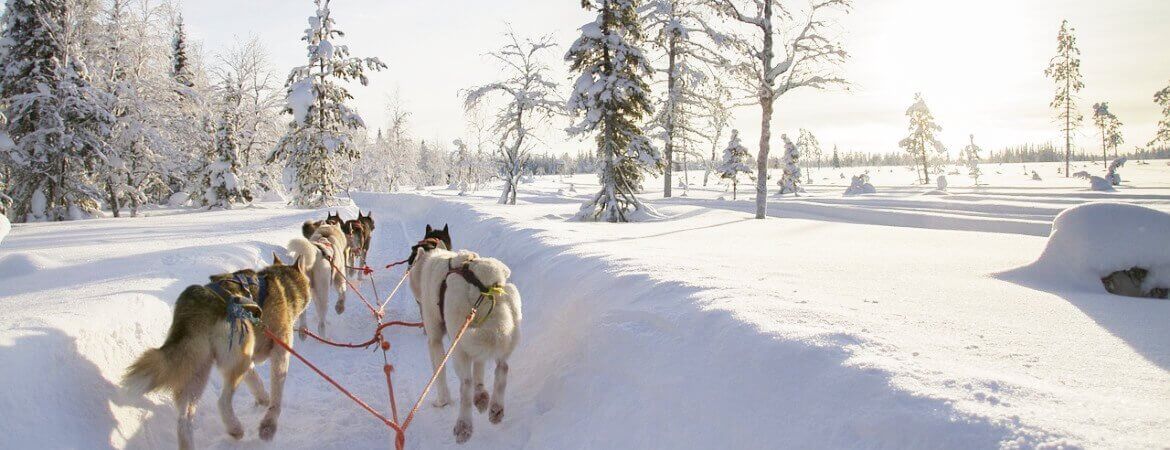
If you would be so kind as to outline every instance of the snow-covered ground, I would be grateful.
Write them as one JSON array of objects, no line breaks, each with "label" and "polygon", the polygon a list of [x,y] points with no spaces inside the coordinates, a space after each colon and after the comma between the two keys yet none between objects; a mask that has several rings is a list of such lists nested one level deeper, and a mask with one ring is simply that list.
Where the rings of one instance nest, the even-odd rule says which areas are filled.
[{"label": "snow-covered ground", "polygon": [[[850,176],[866,169],[816,170],[806,196],[773,200],[767,221],[752,220],[749,194],[733,202],[720,184],[702,188],[702,174],[691,172],[686,197],[659,199],[660,183],[649,179],[645,196],[668,220],[620,225],[565,221],[597,186],[594,176],[544,177],[520,187],[520,206],[496,206],[494,189],[463,196],[444,190],[399,194],[357,194],[354,201],[378,220],[370,261],[384,263],[403,258],[426,224],[450,224],[455,244],[508,262],[524,297],[524,338],[511,363],[506,419],[496,427],[477,414],[471,446],[493,448],[1029,448],[1037,447],[1164,448],[1170,434],[1170,302],[1109,296],[1099,285],[1039,282],[1020,269],[1040,256],[1054,217],[1068,207],[1091,201],[1121,201],[1170,212],[1170,168],[1164,160],[1126,166],[1118,192],[1089,192],[1088,181],[1058,177],[1055,164],[983,165],[985,186],[973,187],[966,176],[949,175],[949,194],[931,195],[903,168],[868,168],[877,194],[842,197]],[[258,265],[297,233],[299,221],[325,213],[264,206],[221,212],[156,211],[146,218],[17,225],[0,245],[0,414],[0,448],[165,448],[175,445],[174,409],[164,397],[126,398],[115,386],[122,370],[142,349],[162,343],[175,296],[188,284],[203,283],[209,274]],[[391,445],[389,431],[294,361],[275,445],[284,448],[383,448]],[[378,354],[298,342],[298,350],[376,406],[387,405]],[[215,407],[216,376],[198,412],[196,442],[214,448],[266,447],[255,434],[261,413],[245,391],[235,401],[248,432],[241,443],[226,437]],[[430,368],[420,331],[391,331],[399,399],[416,399]],[[408,434],[408,448],[453,448],[454,409],[425,406]],[[331,315],[331,337],[342,340],[368,339],[372,320],[353,302],[344,316]],[[405,292],[392,301],[391,316],[417,318],[414,303]],[[380,293],[387,293],[402,269],[377,273]],[[1077,164],[1073,171],[1104,172],[1099,164]]]}]

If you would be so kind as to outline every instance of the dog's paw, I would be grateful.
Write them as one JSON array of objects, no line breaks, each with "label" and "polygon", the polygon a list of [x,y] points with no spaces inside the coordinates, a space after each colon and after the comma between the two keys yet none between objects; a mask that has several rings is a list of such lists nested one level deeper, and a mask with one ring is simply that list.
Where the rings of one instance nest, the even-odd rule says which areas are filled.
[{"label": "dog's paw", "polygon": [[275,419],[265,418],[261,423],[259,429],[259,436],[262,440],[266,441],[270,441],[274,436],[277,429],[277,424]]},{"label": "dog's paw", "polygon": [[453,432],[456,439],[456,443],[462,444],[467,442],[471,437],[473,429],[470,421],[460,419],[456,423]]},{"label": "dog's paw", "polygon": [[338,315],[343,314],[345,310],[345,305],[343,301],[337,301],[335,305],[335,310]]},{"label": "dog's paw", "polygon": [[489,421],[494,424],[498,424],[502,421],[504,414],[504,407],[497,403],[493,403],[490,408],[489,413]]},{"label": "dog's paw", "polygon": [[257,397],[255,400],[255,406],[258,407],[263,407],[267,408],[270,404],[270,399],[266,395],[261,397]]},{"label": "dog's paw", "polygon": [[238,422],[227,427],[227,434],[236,440],[241,440],[244,436],[244,430],[241,424]]},{"label": "dog's paw", "polygon": [[479,413],[485,412],[487,408],[489,400],[489,395],[486,390],[482,390],[475,394],[474,400],[474,404]]},{"label": "dog's paw", "polygon": [[451,402],[450,398],[436,397],[436,399],[432,401],[431,405],[437,408],[442,408],[450,404]]}]

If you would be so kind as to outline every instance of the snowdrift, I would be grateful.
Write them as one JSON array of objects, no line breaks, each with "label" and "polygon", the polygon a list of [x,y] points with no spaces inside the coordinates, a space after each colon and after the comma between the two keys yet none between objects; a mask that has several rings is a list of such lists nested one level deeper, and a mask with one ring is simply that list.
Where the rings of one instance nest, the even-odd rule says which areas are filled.
[{"label": "snowdrift", "polygon": [[1036,276],[1063,285],[1072,290],[1095,292],[1104,291],[1100,279],[1116,271],[1139,267],[1150,270],[1144,287],[1148,289],[1154,285],[1165,286],[1170,285],[1170,214],[1138,205],[1115,203],[1090,203],[1070,208],[1059,214],[1054,221],[1051,235],[1043,252],[1035,262],[1021,269]]}]

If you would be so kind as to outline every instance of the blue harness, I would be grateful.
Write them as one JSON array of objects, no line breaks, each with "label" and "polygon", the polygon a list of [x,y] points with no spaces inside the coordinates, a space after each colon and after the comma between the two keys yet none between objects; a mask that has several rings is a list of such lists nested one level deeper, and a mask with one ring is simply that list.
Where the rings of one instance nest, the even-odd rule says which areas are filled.
[{"label": "blue harness", "polygon": [[[231,279],[223,280],[205,286],[224,299],[227,304],[227,319],[230,325],[229,336],[229,349],[236,340],[236,333],[239,328],[238,342],[242,346],[245,336],[244,321],[250,322],[253,326],[259,324],[267,292],[267,283],[264,278],[253,275],[235,274]],[[245,295],[243,296],[228,291],[223,287],[223,283],[235,283],[244,288]],[[258,294],[257,298],[252,298],[250,287],[256,287]]]}]

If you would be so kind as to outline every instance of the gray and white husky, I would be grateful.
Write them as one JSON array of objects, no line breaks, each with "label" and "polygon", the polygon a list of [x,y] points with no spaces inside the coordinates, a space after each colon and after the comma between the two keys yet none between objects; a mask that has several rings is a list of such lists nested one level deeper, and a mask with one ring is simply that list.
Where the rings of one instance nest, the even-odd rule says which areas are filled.
[{"label": "gray and white husky", "polygon": [[[480,304],[475,318],[452,355],[453,365],[460,380],[460,412],[453,432],[458,443],[465,443],[472,435],[471,406],[473,402],[481,413],[488,409],[491,423],[500,423],[504,413],[504,395],[509,367],[507,361],[520,340],[521,298],[515,285],[507,282],[511,270],[499,260],[481,257],[470,251],[451,252],[438,239],[431,239],[430,244],[415,246],[411,277],[411,287],[420,303],[432,364],[436,369],[444,356],[442,341],[444,333],[453,342],[468,315],[483,293],[476,282],[491,292]],[[437,379],[437,392],[433,405],[441,407],[450,403],[450,395],[443,373]],[[484,363],[490,360],[495,361],[494,384],[490,397],[484,386]]]},{"label": "gray and white husky", "polygon": [[[339,225],[323,224],[317,228],[309,239],[298,237],[291,240],[288,245],[288,250],[296,257],[300,258],[307,270],[318,322],[316,331],[323,336],[326,328],[326,318],[329,300],[329,288],[331,284],[338,294],[336,310],[340,315],[344,310],[347,288],[343,272],[348,248],[346,237]],[[307,318],[302,314],[298,329],[306,326]],[[301,339],[305,338],[302,332]]]}]

